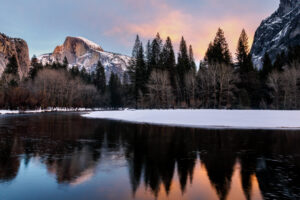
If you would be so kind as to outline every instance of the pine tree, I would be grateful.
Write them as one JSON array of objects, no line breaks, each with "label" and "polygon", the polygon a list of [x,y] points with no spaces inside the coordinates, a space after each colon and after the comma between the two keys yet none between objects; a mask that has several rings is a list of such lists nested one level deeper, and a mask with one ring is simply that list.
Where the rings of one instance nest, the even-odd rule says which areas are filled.
[{"label": "pine tree", "polygon": [[196,66],[194,56],[192,45],[190,45],[189,48],[189,59],[191,71],[192,69],[195,74],[196,72]]},{"label": "pine tree", "polygon": [[121,83],[118,77],[118,76],[113,73],[112,72],[109,80],[109,84],[110,100],[111,107],[116,108],[118,108],[122,106],[122,98],[120,89],[121,87]]},{"label": "pine tree", "polygon": [[140,40],[138,34],[136,37],[135,43],[133,47],[132,53],[132,57],[130,61],[130,63],[128,69],[128,73],[130,77],[130,81],[132,85],[135,85],[136,83],[136,70],[138,53],[140,46]]},{"label": "pine tree", "polygon": [[146,46],[146,50],[145,54],[146,54],[145,60],[147,71],[148,76],[147,74],[148,78],[149,77],[151,72],[151,68],[150,67],[152,55],[151,44],[150,40],[149,39]]},{"label": "pine tree", "polygon": [[228,47],[228,44],[225,37],[223,30],[220,27],[217,32],[216,36],[213,43],[210,43],[207,51],[205,57],[205,61],[211,64],[212,63],[221,63],[229,65],[233,64],[232,63],[232,59],[231,54]]},{"label": "pine tree", "polygon": [[143,45],[139,38],[137,35],[132,53],[132,57],[128,71],[130,77],[130,81],[133,88],[136,106],[138,101],[140,92],[143,94],[147,93],[146,92],[146,86],[148,77],[148,73],[145,62],[144,55]]},{"label": "pine tree", "polygon": [[275,60],[273,68],[277,70],[278,71],[282,72],[283,70],[283,68],[286,63],[286,58],[285,53],[283,50],[282,53],[281,53],[276,56],[276,60]]},{"label": "pine tree", "polygon": [[41,70],[43,68],[42,64],[39,63],[37,58],[34,54],[31,60],[31,66],[29,70],[29,73],[28,74],[30,79],[33,80],[34,80],[34,79],[36,76],[39,70]]},{"label": "pine tree", "polygon": [[272,99],[270,95],[270,88],[269,88],[267,83],[269,74],[274,70],[273,65],[268,53],[265,53],[263,60],[263,66],[261,70],[259,71],[260,79],[260,88],[259,95],[261,103],[262,101],[268,105],[272,102]]},{"label": "pine tree", "polygon": [[72,66],[72,68],[70,70],[71,76],[74,78],[80,75],[80,72],[78,66]]},{"label": "pine tree", "polygon": [[103,95],[105,93],[106,87],[106,82],[105,71],[103,66],[101,62],[99,60],[97,64],[96,71],[94,80],[94,84],[100,93],[101,94]]},{"label": "pine tree", "polygon": [[80,71],[80,76],[83,81],[88,84],[91,83],[91,75],[87,72],[85,68],[83,67]]},{"label": "pine tree", "polygon": [[161,64],[160,60],[161,56],[162,46],[162,40],[159,33],[158,32],[154,40],[152,41],[151,46],[151,53],[150,66],[150,70],[155,69],[159,69],[161,68],[160,64]]},{"label": "pine tree", "polygon": [[248,38],[245,30],[243,29],[239,38],[236,53],[237,63],[236,63],[240,77],[240,83],[238,84],[239,90],[240,88],[239,97],[241,106],[245,107],[249,107],[249,106],[254,104],[256,98],[256,91],[260,89],[257,86],[257,74],[254,69],[249,50]]},{"label": "pine tree", "polygon": [[137,92],[142,92],[142,94],[144,94],[146,93],[147,75],[147,71],[145,62],[144,58],[144,54],[143,45],[141,41],[140,44],[139,49],[136,61],[136,76],[137,76],[136,80]]},{"label": "pine tree", "polygon": [[18,65],[17,60],[15,55],[11,56],[13,57],[10,57],[7,65],[4,71],[4,73],[13,75],[17,75],[18,73]]},{"label": "pine tree", "polygon": [[270,73],[272,72],[273,68],[272,62],[270,58],[268,53],[265,53],[263,60],[263,66],[260,72],[260,76],[262,81],[266,81],[267,78]]},{"label": "pine tree", "polygon": [[170,83],[174,92],[175,92],[177,88],[176,81],[176,65],[175,54],[173,48],[172,42],[170,38],[171,37],[167,37],[166,41],[163,47],[163,49],[161,55],[161,59],[162,69],[168,72],[169,74]]},{"label": "pine tree", "polygon": [[10,86],[14,87],[18,86],[20,79],[18,71],[18,65],[17,60],[14,54],[13,56],[9,58],[8,64],[7,64],[3,74],[2,75],[2,80]]},{"label": "pine tree", "polygon": [[178,97],[180,101],[184,101],[185,99],[185,76],[189,71],[191,69],[190,66],[190,62],[188,54],[187,49],[186,43],[183,37],[182,38],[180,44],[180,46],[178,56],[177,68],[177,72],[179,80],[179,84],[180,92],[181,93]]},{"label": "pine tree", "polygon": [[62,67],[63,69],[67,69],[67,68],[69,64],[67,57],[65,56],[63,60],[63,64]]},{"label": "pine tree", "polygon": [[288,53],[287,58],[288,64],[290,64],[294,62],[300,63],[300,45],[295,45],[297,46],[290,46],[288,49]]},{"label": "pine tree", "polygon": [[245,72],[246,73],[252,70],[253,70],[253,66],[250,64],[252,64],[249,54],[249,50],[248,37],[244,29],[243,29],[239,39],[238,44],[236,56],[237,60],[237,64],[241,73]]}]

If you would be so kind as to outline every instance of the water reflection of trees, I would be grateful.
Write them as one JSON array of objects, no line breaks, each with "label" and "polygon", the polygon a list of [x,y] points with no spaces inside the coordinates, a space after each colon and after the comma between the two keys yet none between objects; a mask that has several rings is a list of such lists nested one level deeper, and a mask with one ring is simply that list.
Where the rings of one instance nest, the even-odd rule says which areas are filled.
[{"label": "water reflection of trees", "polygon": [[246,198],[251,200],[251,193],[253,182],[252,176],[257,176],[259,187],[264,198],[271,199],[275,196],[281,199],[300,198],[300,161],[299,157],[300,147],[297,142],[300,138],[299,132],[284,133],[286,132],[255,131],[206,130],[139,125],[84,119],[74,115],[41,115],[33,117],[13,118],[5,119],[9,127],[1,125],[0,148],[0,180],[5,181],[12,180],[17,174],[20,162],[16,156],[22,154],[27,163],[34,157],[38,157],[46,165],[49,172],[55,174],[59,183],[77,184],[92,176],[96,167],[101,161],[101,153],[104,147],[106,151],[120,151],[124,149],[125,157],[128,163],[129,174],[133,195],[143,182],[156,196],[163,188],[167,194],[171,192],[171,185],[177,173],[182,192],[184,193],[188,182],[193,182],[193,176],[196,163],[200,160],[206,170],[211,184],[220,199],[226,199],[230,190],[231,182],[236,162],[240,162],[241,184]]}]

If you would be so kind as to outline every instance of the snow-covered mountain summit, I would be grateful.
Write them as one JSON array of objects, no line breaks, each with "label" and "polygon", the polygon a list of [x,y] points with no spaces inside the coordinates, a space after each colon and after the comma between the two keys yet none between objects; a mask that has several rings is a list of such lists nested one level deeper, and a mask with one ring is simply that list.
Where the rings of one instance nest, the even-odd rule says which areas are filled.
[{"label": "snow-covered mountain summit", "polygon": [[72,37],[68,36],[65,40],[63,45],[58,46],[54,49],[53,53],[44,54],[39,56],[38,59],[41,63],[45,64],[49,63],[58,62],[62,63],[65,56],[67,58],[69,63],[69,67],[76,66],[80,69],[84,68],[90,73],[94,71],[99,60],[105,68],[106,76],[107,80],[109,78],[111,73],[114,72],[122,79],[124,71],[126,71],[129,65],[130,57],[128,56],[104,51],[101,46],[85,38],[81,37]]},{"label": "snow-covered mountain summit", "polygon": [[262,60],[265,53],[269,53],[271,59],[274,61],[277,55],[283,51],[287,51],[288,47],[291,46],[300,45],[300,0],[281,0],[279,7],[270,17],[262,21],[261,25],[260,25],[255,34],[253,45],[251,51],[254,63],[257,68],[262,68]]}]

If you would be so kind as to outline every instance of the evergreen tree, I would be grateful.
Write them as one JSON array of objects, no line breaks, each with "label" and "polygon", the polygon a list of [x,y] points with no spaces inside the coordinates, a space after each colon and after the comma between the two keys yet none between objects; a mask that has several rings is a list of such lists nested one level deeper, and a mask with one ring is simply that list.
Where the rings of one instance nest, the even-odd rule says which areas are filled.
[{"label": "evergreen tree", "polygon": [[74,78],[80,75],[80,72],[78,66],[72,66],[72,68],[70,70],[71,76]]},{"label": "evergreen tree", "polygon": [[147,93],[146,92],[146,86],[148,77],[148,73],[144,57],[144,52],[142,43],[139,38],[137,35],[132,53],[132,57],[128,71],[130,78],[131,84],[133,88],[136,106],[138,101],[140,92],[143,94]]},{"label": "evergreen tree", "polygon": [[140,47],[140,43],[141,43],[138,35],[137,34],[135,41],[132,52],[132,57],[130,61],[129,67],[128,68],[128,72],[130,79],[130,83],[133,89],[132,88],[133,94],[132,94],[134,97],[135,103],[137,106],[138,97],[137,74],[137,62],[138,52]]},{"label": "evergreen tree", "polygon": [[150,68],[150,74],[152,69],[159,69],[161,68],[160,64],[161,64],[160,60],[161,56],[162,46],[162,40],[159,33],[158,32],[154,40],[152,41],[151,46],[151,51]]},{"label": "evergreen tree", "polygon": [[161,61],[162,69],[169,72],[170,83],[174,92],[175,92],[177,88],[176,81],[176,67],[175,54],[173,48],[172,42],[170,38],[171,37],[167,37],[166,41],[163,47],[163,49],[161,55]]},{"label": "evergreen tree", "polygon": [[4,71],[4,73],[13,75],[17,75],[18,73],[18,65],[17,60],[15,55],[11,56],[13,57],[10,57],[7,65]]},{"label": "evergreen tree", "polygon": [[64,69],[68,69],[67,68],[69,64],[69,63],[66,56],[65,56],[63,60],[62,68]]},{"label": "evergreen tree", "polygon": [[286,58],[285,53],[283,50],[282,53],[281,53],[276,56],[276,60],[275,60],[273,68],[280,72],[284,71],[283,70],[283,68],[286,63]]},{"label": "evergreen tree", "polygon": [[128,72],[126,72],[128,71],[124,72],[123,76],[122,89],[122,96],[124,100],[124,102],[123,100],[124,105],[128,106],[132,106],[133,101],[134,102],[132,89],[134,88],[130,87],[130,78]]},{"label": "evergreen tree", "polygon": [[85,68],[83,67],[80,71],[80,76],[83,81],[88,84],[91,83],[91,75],[87,72]]},{"label": "evergreen tree", "polygon": [[18,72],[18,65],[17,60],[14,54],[13,56],[9,58],[8,64],[7,64],[3,74],[2,76],[2,80],[10,86],[14,87],[18,86],[18,83],[20,79]]},{"label": "evergreen tree", "polygon": [[190,64],[189,55],[188,55],[186,43],[183,37],[182,38],[180,44],[179,52],[178,54],[177,71],[178,76],[179,80],[179,84],[180,92],[181,93],[178,97],[180,101],[184,101],[185,99],[185,76],[189,71],[191,69]]},{"label": "evergreen tree", "polygon": [[270,93],[270,88],[269,88],[267,83],[269,74],[273,71],[274,68],[273,67],[272,62],[270,58],[268,53],[265,53],[263,60],[263,64],[262,68],[259,72],[260,78],[260,89],[259,96],[261,100],[259,101],[266,103],[266,105],[267,105],[271,104],[272,100],[271,96],[269,95]]},{"label": "evergreen tree", "polygon": [[297,46],[289,47],[288,50],[288,54],[287,56],[288,64],[290,64],[294,62],[300,63],[300,45],[295,45]]},{"label": "evergreen tree", "polygon": [[41,70],[43,68],[42,64],[39,63],[38,60],[35,55],[34,55],[31,60],[31,66],[29,71],[29,75],[28,73],[30,79],[33,80],[36,76],[39,70]]},{"label": "evergreen tree", "polygon": [[270,73],[272,72],[273,68],[272,62],[270,58],[268,53],[265,53],[263,60],[263,66],[261,70],[260,71],[260,76],[262,81],[266,81],[267,78]]},{"label": "evergreen tree", "polygon": [[118,108],[122,106],[122,98],[120,89],[121,87],[121,83],[118,77],[118,76],[113,73],[112,72],[109,80],[109,84],[110,100],[111,107],[116,108]]},{"label": "evergreen tree", "polygon": [[248,37],[244,29],[243,29],[239,39],[238,42],[237,52],[236,55],[237,61],[237,65],[239,68],[240,73],[246,73],[252,71],[253,71],[253,65],[251,60],[251,56],[249,54],[249,50]]},{"label": "evergreen tree", "polygon": [[189,57],[190,67],[196,74],[196,66],[194,56],[192,45],[190,45],[189,48]]},{"label": "evergreen tree", "polygon": [[55,69],[56,70],[60,68],[60,64],[59,63],[54,61],[52,64],[53,65],[48,66],[52,69]]},{"label": "evergreen tree", "polygon": [[142,92],[142,94],[145,94],[146,92],[147,76],[146,63],[145,65],[144,54],[143,45],[141,41],[140,44],[139,49],[136,62],[136,74],[137,78],[136,79],[137,93]]},{"label": "evergreen tree", "polygon": [[205,57],[205,61],[209,63],[223,63],[229,65],[233,64],[232,63],[232,59],[228,46],[228,44],[225,38],[223,30],[220,27],[217,32],[216,36],[213,43],[210,43],[207,51]]},{"label": "evergreen tree", "polygon": [[151,43],[149,39],[146,46],[146,53],[145,51],[146,57],[145,59],[147,71],[148,76],[150,75],[151,71],[150,69],[152,68],[150,68],[152,55]]},{"label": "evergreen tree", "polygon": [[96,69],[96,72],[94,78],[94,84],[100,93],[100,94],[104,94],[106,89],[106,82],[105,71],[103,66],[101,62],[99,61],[98,61]]},{"label": "evergreen tree", "polygon": [[251,55],[249,51],[248,37],[244,29],[243,29],[239,38],[236,53],[237,63],[236,63],[240,77],[240,82],[238,85],[239,91],[240,89],[239,96],[239,102],[241,106],[245,107],[249,107],[252,105],[257,104],[257,99],[257,93],[256,91],[260,89],[257,85],[258,78],[257,77],[257,73],[256,73],[251,59]]}]

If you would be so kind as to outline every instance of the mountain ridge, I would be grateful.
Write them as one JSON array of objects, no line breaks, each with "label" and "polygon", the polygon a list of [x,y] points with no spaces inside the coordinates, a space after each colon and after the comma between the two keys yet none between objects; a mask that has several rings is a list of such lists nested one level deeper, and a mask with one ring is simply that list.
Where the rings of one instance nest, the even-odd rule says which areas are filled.
[{"label": "mountain ridge", "polygon": [[100,61],[105,69],[107,82],[112,72],[113,73],[117,74],[122,81],[124,72],[126,71],[130,61],[131,57],[122,54],[109,52],[104,50],[101,46],[85,38],[81,37],[77,37],[67,36],[63,44],[55,47],[54,52],[50,53],[43,54],[37,57],[39,61],[44,65],[46,64],[50,64],[54,62],[58,62],[62,63],[65,56],[67,58],[69,63],[69,67],[77,66],[81,69],[85,69],[89,74],[95,71],[98,61]]},{"label": "mountain ridge", "polygon": [[269,17],[263,20],[257,30],[256,30],[253,44],[251,50],[252,57],[254,65],[259,69],[262,67],[262,61],[265,54],[267,52],[274,63],[277,55],[281,53],[282,51],[286,52],[290,46],[300,45],[300,1],[296,0],[281,0],[278,9]]},{"label": "mountain ridge", "polygon": [[26,41],[20,38],[13,38],[6,35],[2,33],[0,33],[0,73],[1,75],[4,71],[8,62],[8,59],[14,55],[15,55],[17,62],[18,66],[18,70],[20,77],[25,77],[29,71],[30,63],[29,53],[29,49],[27,44]]}]

